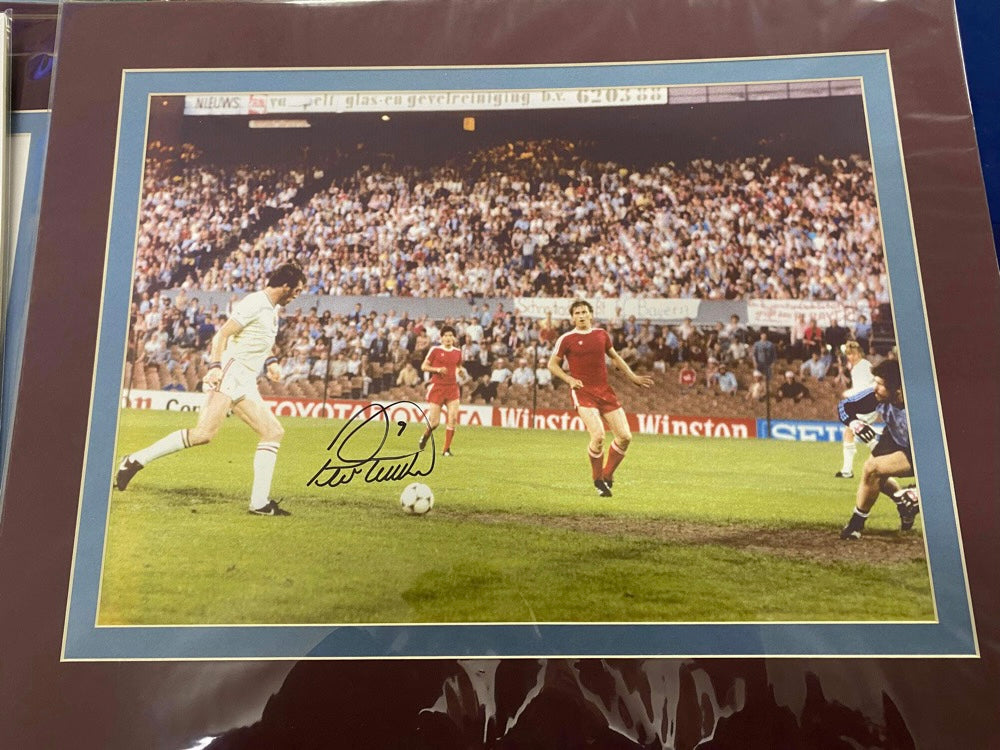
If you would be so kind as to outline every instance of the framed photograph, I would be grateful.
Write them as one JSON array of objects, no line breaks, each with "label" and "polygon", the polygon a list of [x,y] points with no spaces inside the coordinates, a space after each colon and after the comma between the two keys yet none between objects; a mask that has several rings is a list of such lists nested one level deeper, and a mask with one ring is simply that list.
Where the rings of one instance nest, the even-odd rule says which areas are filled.
[{"label": "framed photograph", "polygon": [[12,218],[8,227],[7,244],[12,249],[10,265],[10,285],[6,300],[6,321],[4,345],[3,408],[2,428],[3,432],[4,476],[6,472],[6,459],[10,446],[17,389],[20,377],[35,242],[41,195],[42,176],[49,114],[45,111],[19,111],[12,114],[10,141],[10,196],[9,213]]},{"label": "framed photograph", "polygon": [[[418,69],[125,71],[79,535],[67,622],[65,658],[564,655],[971,654],[976,649],[910,221],[886,55],[870,54],[603,65]],[[864,355],[897,360],[903,374],[924,523],[938,534],[897,533],[900,519],[890,499],[859,546],[837,539],[859,482],[835,477],[843,426],[836,422],[837,401],[850,379],[806,375],[837,443],[809,440],[815,421],[771,418],[775,438],[792,432],[802,443],[758,441],[768,430],[753,401],[700,382],[706,413],[678,414],[675,381],[687,362],[705,379],[712,364],[683,327],[711,330],[735,313],[744,345],[797,323],[845,330],[835,352],[790,339],[781,361],[797,376],[810,358],[834,370],[861,319],[881,321],[885,338],[861,337]],[[595,308],[587,326],[617,334],[616,348],[653,343],[677,325],[680,346],[632,362],[655,386],[621,391],[626,423],[620,430],[603,402],[581,402],[586,390],[532,387],[563,337],[537,341],[545,319],[564,325],[575,297]],[[301,294],[247,364],[252,387],[272,353],[283,369],[267,397],[232,395],[224,403],[254,431],[202,420],[213,362],[212,339],[286,261],[302,266]],[[420,449],[422,430],[441,421],[424,389],[395,388],[404,363],[425,367],[445,325],[453,328],[450,350],[484,385],[482,402],[460,410],[453,454],[446,426]],[[608,426],[600,469],[615,481],[612,501],[594,495],[588,409]],[[253,519],[255,486],[269,476],[289,519]],[[400,492],[413,481],[430,489],[435,511],[417,520],[400,511]],[[749,384],[754,354],[732,355],[716,343],[718,357]],[[257,399],[284,424],[272,435],[243,398]],[[877,572],[872,599],[849,596],[859,575]],[[519,388],[502,372],[513,359],[531,378]]]},{"label": "framed photograph", "polygon": [[[815,44],[666,44],[651,38],[545,46],[539,36],[476,47],[464,32],[506,18],[504,9],[469,8],[435,31],[448,2],[337,7],[139,4],[65,6],[57,85],[25,361],[5,522],[26,530],[43,522],[28,497],[33,482],[50,489],[65,588],[57,658],[61,661],[757,659],[981,660],[983,636],[975,581],[991,529],[978,503],[993,471],[971,463],[951,321],[960,313],[969,335],[971,296],[995,307],[995,266],[956,279],[936,223],[976,228],[979,216],[918,160],[938,139],[959,153],[967,137],[909,128],[922,106],[912,48],[888,31]],[[49,478],[37,446],[54,418],[66,425],[65,460]],[[380,21],[401,29],[412,21],[412,47],[371,42]],[[51,339],[64,342],[71,384],[43,353]],[[218,42],[211,32],[225,22],[256,43]],[[945,51],[935,75],[962,86]],[[149,43],[93,46],[97,33]],[[975,446],[992,445],[990,427],[977,422]],[[973,371],[995,360],[994,347],[981,347]],[[9,542],[0,554],[12,559],[23,542]],[[997,411],[991,390],[979,410]],[[610,29],[627,22],[609,10]]]},{"label": "framed photograph", "polygon": [[5,232],[4,321],[2,395],[0,414],[0,477],[5,481],[21,367],[40,201],[48,123],[48,93],[53,61],[57,8],[50,5],[29,5],[15,3],[3,6],[10,16],[9,98],[10,106],[9,139],[5,141],[9,163]]}]

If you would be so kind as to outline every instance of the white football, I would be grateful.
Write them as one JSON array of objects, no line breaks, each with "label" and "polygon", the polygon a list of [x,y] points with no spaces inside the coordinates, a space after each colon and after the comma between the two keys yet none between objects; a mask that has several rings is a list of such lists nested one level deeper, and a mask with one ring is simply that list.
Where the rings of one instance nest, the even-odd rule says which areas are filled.
[{"label": "white football", "polygon": [[430,488],[425,484],[414,482],[405,487],[400,496],[400,504],[403,511],[408,514],[419,515],[423,515],[427,513],[432,509],[434,502],[434,495]]}]

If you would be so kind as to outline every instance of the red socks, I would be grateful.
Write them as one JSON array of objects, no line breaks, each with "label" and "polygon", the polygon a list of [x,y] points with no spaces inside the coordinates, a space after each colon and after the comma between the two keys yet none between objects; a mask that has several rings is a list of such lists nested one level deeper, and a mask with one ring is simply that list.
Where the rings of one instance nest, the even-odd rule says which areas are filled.
[{"label": "red socks", "polygon": [[612,441],[611,446],[608,452],[607,462],[603,468],[603,474],[601,478],[608,480],[612,479],[616,469],[625,456],[625,452],[618,446],[617,442]]},{"label": "red socks", "polygon": [[592,479],[596,481],[597,480],[602,479],[603,469],[603,451],[596,454],[592,453],[588,447],[588,457],[589,457],[592,469]]}]

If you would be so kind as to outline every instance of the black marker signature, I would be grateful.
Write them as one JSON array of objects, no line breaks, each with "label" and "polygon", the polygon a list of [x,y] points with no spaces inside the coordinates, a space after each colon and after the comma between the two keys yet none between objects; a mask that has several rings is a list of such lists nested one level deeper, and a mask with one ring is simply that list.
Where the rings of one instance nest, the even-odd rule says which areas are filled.
[{"label": "black marker signature", "polygon": [[[397,406],[410,406],[419,413],[424,423],[428,422],[426,414],[419,406],[409,401],[400,401],[387,405],[371,404],[363,407],[353,414],[326,448],[327,452],[334,452],[307,482],[305,486],[334,487],[347,484],[363,473],[363,481],[368,483],[398,481],[408,476],[427,476],[433,471],[435,460],[435,450],[432,436],[425,449],[396,455],[379,455],[388,439],[391,424],[388,410]],[[351,440],[367,428],[369,437],[373,431],[381,431],[381,436],[375,449],[370,451],[362,450],[359,455],[354,455],[358,449],[352,449]],[[399,420],[397,437],[402,435],[409,423]]]}]

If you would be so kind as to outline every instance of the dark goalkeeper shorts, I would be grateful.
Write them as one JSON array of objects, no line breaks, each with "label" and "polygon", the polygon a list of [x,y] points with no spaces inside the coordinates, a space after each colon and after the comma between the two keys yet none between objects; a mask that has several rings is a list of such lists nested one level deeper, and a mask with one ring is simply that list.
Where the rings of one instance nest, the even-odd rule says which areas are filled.
[{"label": "dark goalkeeper shorts", "polygon": [[878,441],[872,449],[871,454],[876,457],[880,456],[889,455],[896,452],[903,452],[906,456],[911,466],[913,465],[912,455],[910,447],[902,447],[895,441],[889,433],[888,429],[883,429]]}]

